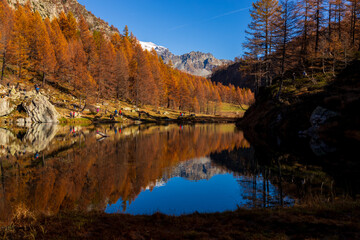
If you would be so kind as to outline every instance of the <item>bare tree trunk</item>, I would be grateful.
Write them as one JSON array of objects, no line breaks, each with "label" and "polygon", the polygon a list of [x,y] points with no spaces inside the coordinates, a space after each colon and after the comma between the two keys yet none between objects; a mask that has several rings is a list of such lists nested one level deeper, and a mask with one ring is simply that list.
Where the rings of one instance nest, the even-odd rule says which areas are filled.
[{"label": "bare tree trunk", "polygon": [[4,74],[6,65],[6,49],[3,54],[3,61],[1,75],[1,81],[3,81]]},{"label": "bare tree trunk", "polygon": [[338,6],[338,32],[339,40],[341,41],[342,34],[341,33],[341,11],[342,13],[341,5],[339,5],[343,3],[340,3]]},{"label": "bare tree trunk", "polygon": [[355,39],[356,27],[356,22],[357,18],[356,13],[357,0],[355,0],[353,4],[352,14],[352,18],[351,22],[352,26],[351,28],[352,32],[352,44],[354,47],[355,43]]},{"label": "bare tree trunk", "polygon": [[278,165],[279,181],[279,193],[280,203],[282,207],[284,203],[283,200],[283,196],[282,181],[282,175],[281,166],[280,159],[277,160]]},{"label": "bare tree trunk", "polygon": [[44,71],[43,73],[42,82],[44,88],[46,81],[46,75]]},{"label": "bare tree trunk", "polygon": [[306,67],[307,60],[306,62],[307,57],[308,37],[308,14],[309,8],[308,3],[306,0],[305,11],[304,16],[305,14],[304,23],[304,28],[303,39],[301,52],[301,56],[302,62],[304,66],[304,70]]},{"label": "bare tree trunk", "polygon": [[315,18],[316,20],[316,31],[315,48],[315,57],[317,57],[317,54],[319,46],[320,30],[320,0],[317,0],[317,6]]},{"label": "bare tree trunk", "polygon": [[286,0],[285,5],[286,3],[284,12],[285,10],[284,17],[285,15],[284,22],[284,30],[283,28],[284,33],[282,41],[282,50],[281,69],[281,78],[280,83],[279,90],[276,96],[276,99],[279,100],[283,85],[285,70],[286,49],[286,42],[288,35],[288,18],[287,20],[288,12],[288,3]]},{"label": "bare tree trunk", "polygon": [[329,3],[328,21],[328,50],[330,54],[331,48],[331,42],[332,32],[331,23],[332,9],[332,5],[333,4]]}]

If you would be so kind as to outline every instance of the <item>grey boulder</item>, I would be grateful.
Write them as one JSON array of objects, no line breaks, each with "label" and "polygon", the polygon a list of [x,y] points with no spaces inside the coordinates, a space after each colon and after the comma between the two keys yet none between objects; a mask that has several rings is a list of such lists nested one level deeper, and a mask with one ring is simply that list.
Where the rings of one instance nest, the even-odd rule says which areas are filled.
[{"label": "grey boulder", "polygon": [[41,95],[36,95],[35,97],[30,100],[26,101],[22,104],[29,117],[33,123],[57,123],[60,116],[56,109],[55,108],[48,100],[45,96]]}]

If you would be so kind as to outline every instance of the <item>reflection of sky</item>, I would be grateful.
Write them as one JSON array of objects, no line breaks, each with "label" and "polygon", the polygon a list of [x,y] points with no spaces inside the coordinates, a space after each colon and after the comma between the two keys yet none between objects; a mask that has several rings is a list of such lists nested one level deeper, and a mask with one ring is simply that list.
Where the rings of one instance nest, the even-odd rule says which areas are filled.
[{"label": "reflection of sky", "polygon": [[[170,215],[179,215],[192,213],[196,211],[202,213],[221,212],[229,210],[235,210],[239,206],[250,206],[253,200],[249,199],[252,195],[249,191],[248,187],[238,183],[244,179],[241,177],[235,177],[231,174],[221,174],[213,177],[209,180],[191,181],[178,177],[174,177],[167,182],[165,186],[154,188],[152,191],[148,190],[141,192],[137,198],[130,204],[126,203],[127,206],[125,211],[123,211],[123,202],[120,198],[117,203],[107,206],[105,213],[127,213],[136,215],[145,214],[151,214],[158,212]],[[271,198],[275,199],[278,194],[277,190],[273,185],[269,184]],[[258,190],[262,189],[263,180],[257,179]],[[256,199],[261,201],[263,194],[256,193]]]}]

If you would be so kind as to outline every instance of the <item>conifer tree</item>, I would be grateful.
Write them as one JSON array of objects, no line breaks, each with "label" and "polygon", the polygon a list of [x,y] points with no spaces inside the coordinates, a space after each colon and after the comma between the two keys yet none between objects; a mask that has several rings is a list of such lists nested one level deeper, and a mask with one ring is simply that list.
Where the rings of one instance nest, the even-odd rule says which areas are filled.
[{"label": "conifer tree", "polygon": [[47,20],[44,21],[47,26],[51,42],[54,48],[54,52],[56,60],[57,65],[55,70],[56,76],[57,81],[62,81],[69,80],[67,76],[69,75],[70,69],[70,59],[69,46],[67,41],[61,30],[59,25],[57,19],[54,19],[51,23],[50,27],[49,24]]},{"label": "conifer tree", "polygon": [[115,61],[115,69],[116,89],[116,98],[125,100],[129,99],[129,69],[128,62],[125,56],[124,52],[122,48],[121,48],[116,52]]},{"label": "conifer tree", "polygon": [[56,64],[54,49],[51,43],[48,33],[46,29],[45,24],[41,18],[40,13],[36,12],[33,17],[33,21],[31,27],[33,31],[32,38],[32,45],[35,50],[32,51],[34,55],[32,57],[34,62],[35,70],[42,74],[42,78],[43,84],[45,84],[46,76],[51,74],[54,72]]},{"label": "conifer tree", "polygon": [[79,28],[80,38],[84,47],[84,50],[87,56],[87,65],[89,70],[93,69],[95,68],[94,64],[95,65],[98,59],[98,57],[92,33],[90,32],[89,27],[84,17],[82,15],[80,18],[79,24]]},{"label": "conifer tree", "polygon": [[114,92],[114,86],[112,80],[114,77],[114,62],[115,56],[114,50],[112,44],[108,42],[105,38],[103,33],[98,32],[94,32],[93,36],[95,45],[97,50],[98,60],[95,67],[97,69],[94,73],[94,79],[96,80],[98,87],[98,100],[107,92]]},{"label": "conifer tree", "polygon": [[11,39],[13,23],[13,12],[9,7],[6,2],[2,1],[0,1],[0,34],[1,32],[0,41],[0,55],[2,59],[1,75],[0,79],[2,82],[4,75],[5,69],[8,61],[9,55],[9,44]]},{"label": "conifer tree", "polygon": [[288,45],[293,38],[298,34],[297,27],[298,17],[295,3],[291,0],[281,0],[281,6],[280,15],[276,24],[277,28],[276,35],[276,40],[277,42],[276,47],[280,53],[280,68],[281,80],[278,94],[278,98],[282,88],[283,82],[286,69],[290,62],[294,61],[294,59],[291,59],[289,52]]},{"label": "conifer tree", "polygon": [[315,57],[317,57],[318,49],[319,51],[320,33],[321,29],[323,25],[324,18],[323,13],[324,8],[323,4],[323,0],[312,0],[315,2],[312,2],[313,8],[315,12],[313,17],[315,22],[315,47],[314,51],[315,53]]},{"label": "conifer tree", "polygon": [[88,73],[86,65],[86,55],[83,49],[83,47],[81,41],[75,40],[74,39],[69,42],[69,48],[71,65],[72,71],[71,70],[73,91],[77,91],[86,86],[88,77]]},{"label": "conifer tree", "polygon": [[59,18],[59,25],[63,33],[67,40],[74,39],[72,38],[76,38],[77,28],[77,22],[73,14],[70,11],[67,15],[63,12],[61,12]]},{"label": "conifer tree", "polygon": [[123,32],[123,36],[127,38],[131,37],[129,35],[129,30],[127,25],[125,25]]},{"label": "conifer tree", "polygon": [[311,32],[315,29],[314,23],[312,20],[312,16],[314,15],[314,11],[311,2],[312,4],[311,0],[300,0],[298,3],[298,7],[300,11],[300,13],[301,19],[299,23],[300,23],[302,39],[301,44],[301,64],[302,64],[305,71],[306,66],[307,68],[308,62],[309,44]]},{"label": "conifer tree", "polygon": [[270,55],[273,49],[273,37],[275,29],[275,23],[280,9],[279,4],[277,0],[259,0],[253,3],[253,7],[250,11],[250,13],[252,20],[248,27],[250,31],[246,31],[247,37],[247,41],[244,46],[250,51],[249,55],[256,58],[263,58],[265,65],[265,71],[266,85],[270,85],[272,83],[270,70],[271,71]]},{"label": "conifer tree", "polygon": [[21,79],[24,77],[31,66],[30,57],[30,45],[28,37],[29,37],[29,20],[28,15],[23,6],[20,6],[19,4],[14,16],[14,24],[10,43],[9,44],[10,58],[11,62],[17,66],[18,70],[18,78]]},{"label": "conifer tree", "polygon": [[150,65],[140,45],[135,45],[135,54],[134,56],[137,63],[137,66],[134,78],[133,89],[133,93],[134,99],[137,105],[140,103],[145,104],[154,105],[158,105],[158,91],[152,75],[150,69]]},{"label": "conifer tree", "polygon": [[[360,33],[358,21],[360,18],[360,0],[349,0],[349,9],[350,15],[349,13],[350,21],[349,19],[350,25],[350,29],[349,31],[351,40],[351,44],[354,49],[355,46],[356,39],[357,40],[359,40],[360,40],[360,37],[359,31]],[[359,51],[360,49],[360,41],[359,42]],[[357,35],[359,38],[357,39]]]}]

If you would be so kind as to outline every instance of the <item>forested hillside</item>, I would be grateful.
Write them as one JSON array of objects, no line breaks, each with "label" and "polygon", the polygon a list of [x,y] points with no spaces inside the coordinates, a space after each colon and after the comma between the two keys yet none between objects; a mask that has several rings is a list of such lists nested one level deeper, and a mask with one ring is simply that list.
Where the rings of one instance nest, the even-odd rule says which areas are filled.
[{"label": "forested hillside", "polygon": [[297,1],[289,0],[257,0],[250,9],[251,21],[246,32],[247,40],[244,44],[245,54],[225,70],[221,68],[214,72],[212,79],[215,81],[238,86],[243,86],[249,78],[254,84],[255,88],[279,83],[280,93],[283,79],[309,78],[315,83],[320,75],[333,76],[348,65],[350,61],[354,59],[360,49],[360,1],[356,0],[301,0]]},{"label": "forested hillside", "polygon": [[5,0],[0,0],[0,28],[1,80],[13,83],[29,81],[33,83],[41,79],[43,86],[49,83],[69,92],[74,96],[88,102],[96,102],[102,99],[117,99],[133,103],[137,105],[150,105],[197,112],[209,112],[209,109],[215,109],[223,102],[239,104],[250,104],[253,100],[253,93],[248,89],[243,89],[215,84],[205,78],[193,76],[172,68],[164,63],[158,56],[155,51],[144,51],[135,36],[125,27],[123,34],[115,33],[106,33],[99,31],[90,31],[87,21],[81,16],[79,22],[70,11],[66,14],[62,11],[59,16],[52,19],[47,18],[43,19],[39,13],[31,10],[30,4],[23,6],[17,5],[15,10],[9,7]]},{"label": "forested hillside", "polygon": [[279,1],[275,0],[260,0],[253,4],[251,12],[252,19],[247,32],[247,41],[244,45],[247,49],[246,60],[256,79],[257,85],[271,85],[276,76],[280,76],[280,82],[286,77],[290,78],[302,76],[311,78],[315,81],[314,74],[321,72],[325,74],[328,73],[335,75],[336,71],[345,67],[353,58],[355,53],[359,50],[360,36],[359,16],[360,12],[360,2],[356,0],[302,0],[298,1],[286,0]]},{"label": "forested hillside", "polygon": [[[360,37],[360,1],[306,0],[295,1],[287,0],[258,0],[253,5],[251,12],[251,21],[247,35],[247,41],[244,45],[247,49],[247,55],[242,59],[243,65],[254,78],[257,92],[256,103],[246,113],[239,125],[246,126],[246,130],[257,139],[280,139],[285,144],[300,138],[310,139],[310,145],[314,153],[318,155],[331,152],[329,146],[359,146],[359,125],[360,87],[359,83]],[[320,146],[319,142],[315,138],[320,139],[325,143]]]}]

